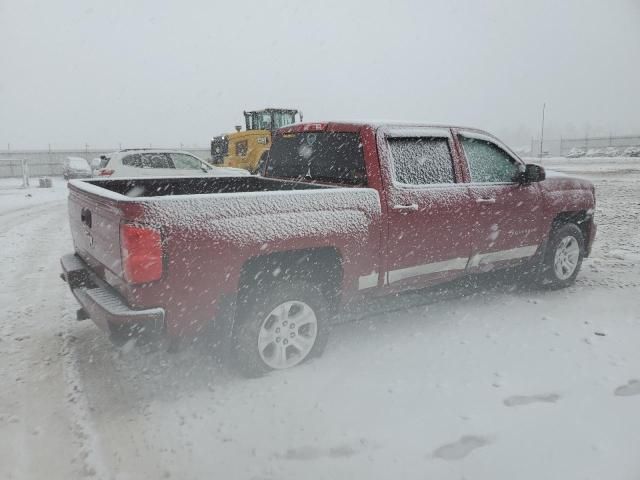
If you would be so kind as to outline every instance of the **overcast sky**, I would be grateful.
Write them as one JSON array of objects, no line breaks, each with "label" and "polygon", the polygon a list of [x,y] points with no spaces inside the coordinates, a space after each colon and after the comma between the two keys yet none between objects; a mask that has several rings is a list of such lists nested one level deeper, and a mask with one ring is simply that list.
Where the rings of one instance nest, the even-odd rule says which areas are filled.
[{"label": "overcast sky", "polygon": [[0,0],[0,148],[31,148],[92,146],[207,145],[211,136],[227,132],[242,121],[242,110],[273,106],[299,107],[307,120],[362,119],[440,122],[478,126],[502,136],[509,142],[527,142],[539,132],[541,103],[546,102],[549,134],[640,133],[640,0],[578,0],[392,1],[374,0],[304,1],[250,1],[66,0],[54,1]]}]

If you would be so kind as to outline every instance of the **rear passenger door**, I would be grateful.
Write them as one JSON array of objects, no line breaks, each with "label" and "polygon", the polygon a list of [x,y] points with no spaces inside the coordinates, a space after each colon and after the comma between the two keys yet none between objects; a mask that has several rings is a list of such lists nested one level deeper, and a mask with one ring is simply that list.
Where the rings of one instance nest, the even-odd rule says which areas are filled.
[{"label": "rear passenger door", "polygon": [[469,271],[482,271],[519,262],[534,255],[544,236],[540,187],[538,183],[521,184],[516,181],[517,174],[524,168],[524,164],[495,139],[490,136],[471,131],[458,131],[458,139],[465,158],[470,182],[469,187],[476,213],[473,217],[473,253],[469,266]]},{"label": "rear passenger door", "polygon": [[379,134],[379,143],[383,173],[387,178],[388,227],[385,283],[389,290],[403,290],[409,288],[419,288],[450,279],[463,274],[470,256],[471,248],[469,218],[474,212],[466,183],[461,183],[456,165],[450,129],[415,128],[405,129],[388,129]]}]

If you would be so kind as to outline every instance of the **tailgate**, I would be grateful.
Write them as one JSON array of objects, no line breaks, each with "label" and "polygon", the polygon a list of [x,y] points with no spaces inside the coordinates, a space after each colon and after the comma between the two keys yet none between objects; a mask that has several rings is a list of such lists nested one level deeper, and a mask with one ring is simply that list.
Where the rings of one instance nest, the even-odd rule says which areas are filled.
[{"label": "tailgate", "polygon": [[107,196],[103,197],[97,194],[86,192],[70,183],[69,187],[70,191],[68,204],[70,227],[76,252],[95,272],[99,277],[111,284],[118,283],[114,277],[122,277],[122,267],[119,230],[122,214],[117,201]]}]

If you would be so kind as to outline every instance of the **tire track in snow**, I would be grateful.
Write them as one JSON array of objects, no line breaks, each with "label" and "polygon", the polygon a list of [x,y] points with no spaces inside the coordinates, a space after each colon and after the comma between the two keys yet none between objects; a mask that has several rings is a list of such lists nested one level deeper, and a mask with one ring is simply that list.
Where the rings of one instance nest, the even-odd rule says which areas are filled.
[{"label": "tire track in snow", "polygon": [[78,457],[82,465],[83,474],[101,479],[107,479],[111,478],[103,456],[98,433],[91,418],[91,412],[86,395],[79,366],[79,361],[75,344],[76,337],[71,334],[72,315],[73,309],[71,305],[72,299],[68,298],[63,316],[67,329],[62,350],[64,379],[67,389],[68,408],[72,411],[72,430],[79,447]]},{"label": "tire track in snow", "polygon": [[72,345],[74,337],[69,334],[74,323],[69,306],[72,300],[66,286],[58,278],[59,264],[57,259],[71,247],[63,201],[13,210],[0,215],[0,224],[3,228],[0,238],[0,248],[4,254],[0,259],[1,310],[5,319],[2,324],[2,334],[12,341],[1,344],[8,354],[0,376],[0,406],[15,420],[2,432],[13,439],[11,445],[0,453],[0,476],[11,478],[73,478],[79,475],[110,479],[101,457],[97,436],[91,424],[90,413]]}]

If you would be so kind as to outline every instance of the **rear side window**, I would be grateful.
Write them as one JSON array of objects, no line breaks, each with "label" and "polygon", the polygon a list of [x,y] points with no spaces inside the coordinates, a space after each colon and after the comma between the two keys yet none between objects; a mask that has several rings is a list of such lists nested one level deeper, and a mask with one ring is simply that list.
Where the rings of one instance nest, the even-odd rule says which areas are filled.
[{"label": "rear side window", "polygon": [[506,183],[513,182],[519,170],[518,164],[503,150],[489,141],[465,137],[460,137],[468,164],[472,182],[483,183]]},{"label": "rear side window", "polygon": [[173,163],[168,154],[164,153],[142,153],[138,154],[134,154],[126,156],[122,160],[122,165],[140,168],[154,168],[163,169],[174,168]]},{"label": "rear side window", "polygon": [[363,149],[359,133],[353,132],[302,132],[298,133],[282,134],[276,136],[271,147],[266,172],[267,176],[313,180],[322,182],[348,184],[353,185],[366,185],[366,177],[363,154]]},{"label": "rear side window", "polygon": [[445,183],[454,183],[455,181],[452,159],[447,138],[433,137],[392,137],[387,139],[393,160],[394,175],[396,182],[411,185],[440,184]]}]

